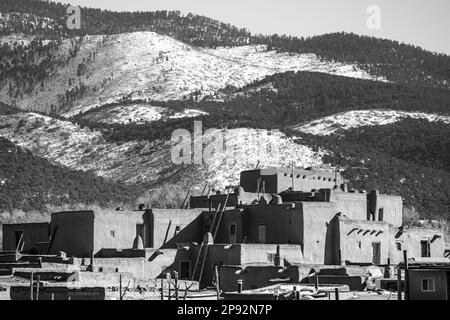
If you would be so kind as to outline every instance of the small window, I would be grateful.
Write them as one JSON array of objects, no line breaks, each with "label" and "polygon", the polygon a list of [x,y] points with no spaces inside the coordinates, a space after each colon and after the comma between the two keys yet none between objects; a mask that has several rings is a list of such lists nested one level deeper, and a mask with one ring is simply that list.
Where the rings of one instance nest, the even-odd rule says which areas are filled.
[{"label": "small window", "polygon": [[180,233],[180,226],[176,226],[175,229],[175,233],[176,235],[179,231]]},{"label": "small window", "polygon": [[422,240],[421,242],[420,240],[421,250],[421,256],[424,257],[429,257],[431,256],[430,251],[430,242],[427,240]]},{"label": "small window", "polygon": [[384,208],[380,208],[379,211],[378,217],[378,221],[383,221],[384,217]]},{"label": "small window", "polygon": [[433,278],[422,278],[422,292],[435,292],[435,279]]},{"label": "small window", "polygon": [[306,179],[306,175],[303,175],[303,179]]},{"label": "small window", "polygon": [[270,263],[274,263],[275,259],[276,253],[267,253],[267,261]]},{"label": "small window", "polygon": [[400,251],[402,250],[402,246],[401,242],[396,242],[396,248],[399,252]]},{"label": "small window", "polygon": [[114,238],[115,238],[115,231],[110,231],[110,236]]},{"label": "small window", "polygon": [[358,241],[358,248],[361,249],[362,245],[361,241]]},{"label": "small window", "polygon": [[230,235],[236,235],[236,224],[231,224],[230,227]]}]

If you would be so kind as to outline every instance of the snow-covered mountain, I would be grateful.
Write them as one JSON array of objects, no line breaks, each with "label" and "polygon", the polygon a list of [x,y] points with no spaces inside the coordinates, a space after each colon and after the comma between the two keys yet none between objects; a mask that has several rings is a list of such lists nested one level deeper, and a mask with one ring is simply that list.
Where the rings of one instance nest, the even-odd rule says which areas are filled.
[{"label": "snow-covered mountain", "polygon": [[75,57],[69,58],[70,51],[74,49],[75,39],[64,39],[59,47],[58,56],[67,57],[68,63],[60,67],[38,88],[32,94],[17,98],[9,98],[7,86],[0,90],[0,98],[7,103],[14,101],[20,108],[43,111],[49,111],[51,105],[59,106],[58,96],[64,96],[67,90],[73,89],[81,83],[87,90],[73,102],[73,106],[63,114],[69,117],[92,108],[117,101],[126,96],[131,95],[131,99],[166,100],[180,100],[187,99],[194,95],[198,99],[208,96],[214,96],[217,91],[228,86],[240,88],[256,80],[260,80],[269,75],[289,71],[314,71],[357,78],[385,81],[385,79],[372,76],[355,65],[321,61],[315,54],[278,53],[274,50],[268,51],[266,46],[257,45],[211,49],[194,47],[167,36],[159,35],[153,32],[137,32],[115,35],[97,35],[84,37],[79,44],[79,52]]}]

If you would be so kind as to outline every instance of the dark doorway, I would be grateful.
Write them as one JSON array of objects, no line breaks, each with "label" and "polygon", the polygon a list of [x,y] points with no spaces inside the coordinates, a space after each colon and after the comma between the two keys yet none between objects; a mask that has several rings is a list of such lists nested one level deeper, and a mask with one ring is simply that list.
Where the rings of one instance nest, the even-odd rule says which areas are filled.
[{"label": "dark doorway", "polygon": [[19,244],[20,246],[23,241],[23,231],[14,231],[14,250],[20,250]]},{"label": "dark doorway", "polygon": [[190,265],[191,265],[190,261],[180,261],[180,278],[183,279],[190,279]]},{"label": "dark doorway", "polygon": [[380,264],[381,256],[380,243],[378,242],[373,242],[372,245],[373,254],[372,255],[372,262],[374,265],[378,265]]},{"label": "dark doorway", "polygon": [[148,247],[148,243],[146,242],[145,231],[144,224],[136,224],[136,235],[141,237],[143,242],[144,247]]},{"label": "dark doorway", "polygon": [[430,244],[428,240],[423,240],[420,242],[421,246],[421,257],[430,257]]}]

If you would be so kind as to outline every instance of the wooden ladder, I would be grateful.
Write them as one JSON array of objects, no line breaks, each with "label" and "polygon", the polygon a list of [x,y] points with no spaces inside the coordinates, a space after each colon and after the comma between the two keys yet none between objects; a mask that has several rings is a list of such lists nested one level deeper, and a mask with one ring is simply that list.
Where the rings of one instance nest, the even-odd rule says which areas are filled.
[{"label": "wooden ladder", "polygon": [[[208,250],[210,244],[206,244],[202,241],[198,255],[194,267],[194,271],[191,278],[192,281],[197,281],[200,283],[202,277],[205,264]],[[220,224],[223,214],[226,208],[227,203],[229,198],[230,192],[228,191],[224,204],[220,210],[220,204],[217,210],[214,214],[213,221],[211,227],[211,233],[214,241],[216,237]],[[200,263],[201,260],[201,265]]]}]

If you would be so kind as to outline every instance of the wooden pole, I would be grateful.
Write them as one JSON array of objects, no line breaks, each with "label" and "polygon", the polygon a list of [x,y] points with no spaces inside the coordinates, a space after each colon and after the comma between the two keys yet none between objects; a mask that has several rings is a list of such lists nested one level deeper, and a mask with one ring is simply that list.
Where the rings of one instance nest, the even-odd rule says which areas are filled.
[{"label": "wooden pole", "polygon": [[401,279],[401,268],[397,268],[397,293],[398,297],[397,298],[399,301],[402,300],[402,296]]},{"label": "wooden pole", "polygon": [[119,300],[122,300],[122,276],[123,275],[119,274]]},{"label": "wooden pole", "polygon": [[404,284],[405,286],[404,291],[405,289],[404,298],[405,300],[409,300],[409,267],[408,263],[407,250],[404,250],[403,252],[404,260],[405,278],[405,282]]},{"label": "wooden pole", "polygon": [[34,271],[31,271],[30,284],[30,300],[33,300],[33,285]]},{"label": "wooden pole", "polygon": [[292,173],[291,171],[292,183],[292,191],[294,191],[294,163],[293,161],[291,165]]},{"label": "wooden pole", "polygon": [[168,299],[171,300],[171,286],[170,275],[168,272],[166,275],[168,282]]},{"label": "wooden pole", "polygon": [[164,290],[163,288],[164,284],[164,280],[165,279],[161,278],[161,289],[160,287],[161,295],[161,300],[164,300]]},{"label": "wooden pole", "polygon": [[317,273],[316,275],[315,282],[315,286],[316,292],[318,290],[319,286],[319,277]]},{"label": "wooden pole", "polygon": [[39,300],[39,296],[40,284],[40,275],[37,275],[37,281],[36,296],[36,300]]},{"label": "wooden pole", "polygon": [[335,300],[339,300],[339,288],[335,288]]},{"label": "wooden pole", "polygon": [[217,298],[217,300],[220,300],[220,282],[219,278],[218,265],[215,265],[215,283]]},{"label": "wooden pole", "polygon": [[179,297],[178,296],[179,287],[178,286],[178,272],[176,271],[174,271],[175,283],[175,300],[178,300]]}]

